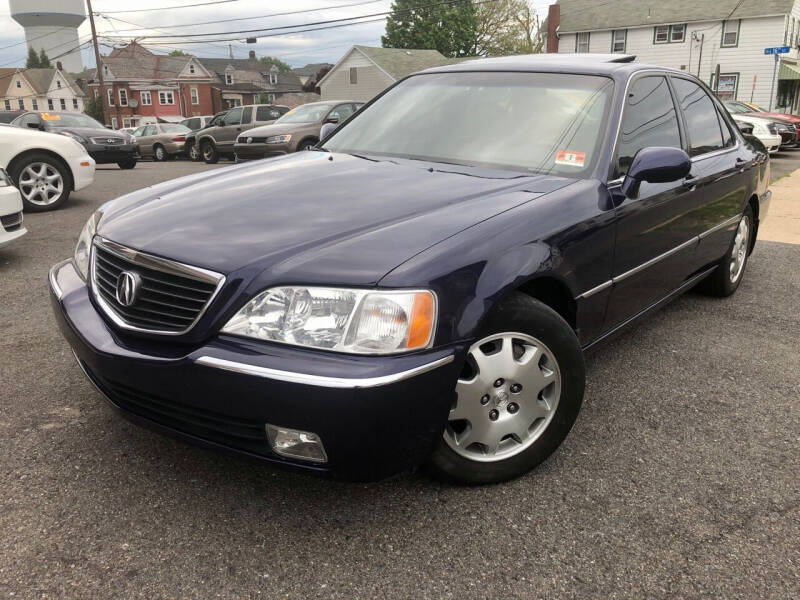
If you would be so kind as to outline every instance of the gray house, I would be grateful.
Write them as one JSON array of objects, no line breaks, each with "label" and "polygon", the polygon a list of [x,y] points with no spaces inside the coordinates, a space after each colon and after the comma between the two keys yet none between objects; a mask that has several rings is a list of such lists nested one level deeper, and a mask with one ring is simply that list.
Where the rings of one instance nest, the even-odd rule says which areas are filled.
[{"label": "gray house", "polygon": [[420,70],[454,63],[459,60],[447,58],[435,50],[380,48],[356,45],[351,48],[318,83],[323,100],[334,99],[345,99],[366,102],[399,79]]}]

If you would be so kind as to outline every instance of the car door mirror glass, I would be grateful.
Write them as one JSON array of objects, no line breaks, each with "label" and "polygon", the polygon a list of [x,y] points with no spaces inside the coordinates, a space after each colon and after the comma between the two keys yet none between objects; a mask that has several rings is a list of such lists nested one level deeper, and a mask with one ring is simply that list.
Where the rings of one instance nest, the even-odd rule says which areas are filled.
[{"label": "car door mirror glass", "polygon": [[338,125],[339,124],[327,122],[322,127],[320,131],[320,139],[323,140],[325,139],[337,129]]},{"label": "car door mirror glass", "polygon": [[691,168],[691,160],[686,152],[682,149],[669,147],[648,147],[638,151],[634,157],[622,184],[622,192],[629,198],[637,198],[641,182],[656,183],[666,183],[683,179],[689,175]]}]

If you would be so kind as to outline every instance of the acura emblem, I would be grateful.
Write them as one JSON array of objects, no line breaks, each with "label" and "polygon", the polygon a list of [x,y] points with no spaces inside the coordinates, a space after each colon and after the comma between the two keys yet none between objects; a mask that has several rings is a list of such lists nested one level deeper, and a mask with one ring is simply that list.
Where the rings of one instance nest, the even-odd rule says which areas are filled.
[{"label": "acura emblem", "polygon": [[141,282],[141,278],[137,273],[128,271],[123,271],[118,278],[116,289],[116,298],[121,306],[128,307],[134,304]]}]

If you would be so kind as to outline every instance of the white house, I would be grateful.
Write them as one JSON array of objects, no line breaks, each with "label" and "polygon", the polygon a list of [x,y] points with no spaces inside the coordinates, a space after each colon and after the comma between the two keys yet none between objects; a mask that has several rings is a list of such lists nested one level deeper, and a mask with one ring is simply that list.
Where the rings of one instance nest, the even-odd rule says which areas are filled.
[{"label": "white house", "polygon": [[317,84],[323,100],[336,100],[343,99],[366,102],[398,80],[416,71],[457,62],[444,56],[436,50],[381,48],[356,45],[349,50]]},{"label": "white house", "polygon": [[[557,36],[557,52],[626,53],[636,55],[637,61],[684,70],[696,75],[715,89],[720,97],[756,103],[765,108],[787,112],[800,112],[800,68],[798,64],[800,40],[800,0],[561,0],[550,8],[547,25],[548,37]],[[777,64],[773,55],[765,55],[764,48],[784,45],[792,47],[789,53],[780,55]],[[718,83],[714,77],[718,66],[720,75]],[[549,49],[556,48],[551,39]]]},{"label": "white house", "polygon": [[45,68],[33,68],[31,69],[6,69],[0,76],[0,110],[45,110],[82,112],[84,108],[84,93],[71,76],[59,69]]}]

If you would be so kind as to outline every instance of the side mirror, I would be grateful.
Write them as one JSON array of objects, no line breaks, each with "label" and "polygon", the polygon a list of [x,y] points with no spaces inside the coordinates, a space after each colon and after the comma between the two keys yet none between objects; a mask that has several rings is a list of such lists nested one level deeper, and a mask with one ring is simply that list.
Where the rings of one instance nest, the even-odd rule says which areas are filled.
[{"label": "side mirror", "polygon": [[28,129],[29,128],[40,130],[43,128],[41,124],[36,122],[31,122],[27,123],[27,125]]},{"label": "side mirror", "polygon": [[339,124],[327,122],[321,127],[320,134],[320,140],[324,140],[332,133],[337,129],[338,125]]},{"label": "side mirror", "polygon": [[745,135],[752,135],[754,130],[754,125],[747,123],[741,122],[737,122],[738,129]]},{"label": "side mirror", "polygon": [[679,148],[663,147],[648,147],[638,151],[634,157],[623,182],[621,190],[627,198],[637,198],[641,182],[656,183],[667,183],[682,179],[689,175],[691,168],[691,159],[685,151]]},{"label": "side mirror", "polygon": [[339,122],[339,117],[333,116],[326,118],[325,124],[338,124]]}]

